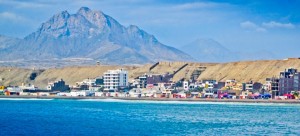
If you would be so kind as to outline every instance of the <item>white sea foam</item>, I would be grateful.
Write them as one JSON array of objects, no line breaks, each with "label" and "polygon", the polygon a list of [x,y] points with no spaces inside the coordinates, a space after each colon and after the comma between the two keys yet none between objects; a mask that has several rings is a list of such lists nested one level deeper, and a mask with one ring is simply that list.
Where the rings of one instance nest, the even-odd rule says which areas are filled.
[{"label": "white sea foam", "polygon": [[246,105],[253,106],[300,106],[300,104],[296,104],[280,103],[259,103],[241,102],[214,102],[196,101],[165,101],[147,100],[131,100],[113,99],[80,99],[80,101],[91,101],[108,102],[114,102],[131,103],[146,103],[163,104],[182,104],[199,105],[207,104],[216,105],[237,105],[248,106]]},{"label": "white sea foam", "polygon": [[114,99],[78,99],[78,101],[92,101],[105,102],[130,102],[130,100],[115,99]]},{"label": "white sea foam", "polygon": [[52,99],[45,99],[31,98],[0,98],[0,100],[6,100],[19,101],[45,101],[54,100]]}]

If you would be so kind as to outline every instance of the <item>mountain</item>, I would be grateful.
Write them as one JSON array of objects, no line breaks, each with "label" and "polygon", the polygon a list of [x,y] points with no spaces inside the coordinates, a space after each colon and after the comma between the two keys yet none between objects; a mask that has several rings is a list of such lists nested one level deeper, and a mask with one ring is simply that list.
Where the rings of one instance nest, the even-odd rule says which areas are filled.
[{"label": "mountain", "polygon": [[236,54],[238,57],[238,59],[243,61],[248,60],[272,60],[280,58],[273,53],[269,51],[263,50],[260,51],[252,52],[236,52]]},{"label": "mountain", "polygon": [[237,56],[232,52],[228,49],[216,41],[211,39],[198,39],[186,45],[181,47],[180,49],[185,52],[189,54],[198,61],[203,62],[225,62],[237,60]]},{"label": "mountain", "polygon": [[31,33],[19,42],[0,51],[3,57],[2,60],[9,60],[18,59],[31,60],[76,58],[88,58],[102,63],[115,64],[140,64],[159,61],[183,61],[194,60],[190,56],[175,48],[160,43],[153,35],[149,34],[136,26],[132,25],[125,27],[116,21],[116,20],[100,11],[92,10],[86,7],[83,7],[78,10],[76,14],[71,14],[67,11],[63,11],[55,15],[41,25],[36,32]]},{"label": "mountain", "polygon": [[198,39],[182,47],[178,49],[180,49],[190,55],[198,61],[203,62],[230,62],[237,61],[254,60],[258,60],[275,59],[276,57],[272,52],[266,51],[246,52],[240,51],[242,52],[235,52],[230,50],[222,45],[218,42],[212,39]]},{"label": "mountain", "polygon": [[0,35],[0,50],[3,49],[9,48],[9,47],[17,44],[22,40],[15,38],[8,37],[1,35]]}]

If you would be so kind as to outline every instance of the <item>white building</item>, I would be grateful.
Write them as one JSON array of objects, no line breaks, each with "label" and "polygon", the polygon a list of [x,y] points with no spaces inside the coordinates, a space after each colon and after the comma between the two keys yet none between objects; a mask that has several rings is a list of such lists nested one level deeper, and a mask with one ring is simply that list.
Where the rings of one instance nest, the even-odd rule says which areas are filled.
[{"label": "white building", "polygon": [[107,91],[112,90],[116,90],[120,87],[127,87],[128,85],[128,71],[126,71],[123,69],[120,69],[116,70],[108,70],[108,71],[104,73],[104,90]]},{"label": "white building", "polygon": [[87,85],[91,86],[96,84],[96,79],[92,79],[88,78],[89,79],[85,79],[81,82],[80,82],[76,84],[83,85]]},{"label": "white building", "polygon": [[35,85],[27,84],[27,85],[23,83],[22,84],[20,87],[22,90],[28,89],[29,90],[36,90],[38,88],[34,86]]},{"label": "white building", "polygon": [[251,81],[250,83],[246,83],[246,88],[245,89],[249,91],[253,91],[253,83]]},{"label": "white building", "polygon": [[212,89],[214,88],[214,84],[216,84],[216,82],[211,81],[207,81],[203,84],[205,84],[205,88]]},{"label": "white building", "polygon": [[183,87],[185,91],[188,91],[189,90],[189,86],[188,81],[183,81]]}]

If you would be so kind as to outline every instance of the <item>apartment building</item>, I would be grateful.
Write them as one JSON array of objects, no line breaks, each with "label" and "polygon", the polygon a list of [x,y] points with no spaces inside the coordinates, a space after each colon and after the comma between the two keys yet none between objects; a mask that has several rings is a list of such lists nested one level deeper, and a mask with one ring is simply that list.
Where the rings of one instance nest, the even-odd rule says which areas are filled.
[{"label": "apartment building", "polygon": [[128,87],[128,71],[127,71],[123,69],[120,69],[116,70],[108,70],[108,71],[104,73],[104,91],[116,91],[120,88],[124,87]]}]

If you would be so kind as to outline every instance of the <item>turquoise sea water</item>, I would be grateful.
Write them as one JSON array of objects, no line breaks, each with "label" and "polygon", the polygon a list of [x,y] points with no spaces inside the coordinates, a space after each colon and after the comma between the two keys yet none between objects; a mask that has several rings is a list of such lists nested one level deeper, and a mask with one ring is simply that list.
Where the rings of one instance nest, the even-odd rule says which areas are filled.
[{"label": "turquoise sea water", "polygon": [[230,103],[215,103],[193,102],[162,102],[140,101],[104,100],[59,100],[19,99],[0,99],[0,136],[9,135],[76,135],[175,135],[300,135],[300,105],[280,104],[252,104]]}]

